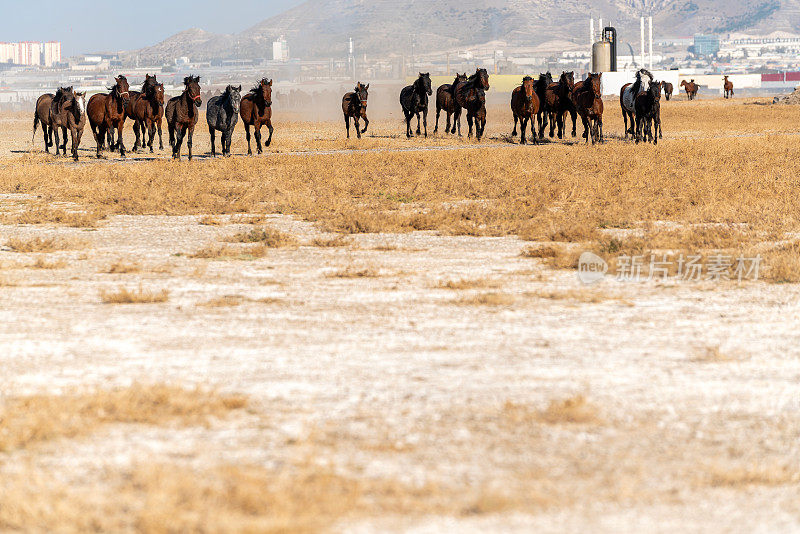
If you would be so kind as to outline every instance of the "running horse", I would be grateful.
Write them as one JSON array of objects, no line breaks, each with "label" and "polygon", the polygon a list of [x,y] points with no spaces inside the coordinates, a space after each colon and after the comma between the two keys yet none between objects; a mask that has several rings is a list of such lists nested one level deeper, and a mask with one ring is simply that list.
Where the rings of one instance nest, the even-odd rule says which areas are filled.
[{"label": "running horse", "polygon": [[670,83],[662,80],[661,85],[662,89],[664,97],[665,97],[666,101],[669,101],[673,93],[673,84]]},{"label": "running horse", "polygon": [[733,84],[729,79],[729,78],[726,74],[724,77],[724,98],[728,99],[734,97],[734,88]]},{"label": "running horse", "polygon": [[[466,74],[456,74],[453,84],[444,84],[438,87],[437,91],[436,106],[436,121],[434,133],[438,133],[438,123],[441,111],[444,110],[446,114],[446,125],[445,132],[455,134],[457,129],[459,137],[461,135],[460,126],[461,108],[455,101],[454,91],[456,86],[459,82],[468,80]],[[451,120],[451,115],[453,116],[452,131],[450,130]]]},{"label": "running horse", "polygon": [[694,81],[693,78],[689,83],[684,80],[681,82],[680,86],[685,88],[687,96],[690,101],[695,99],[698,91],[699,87]]},{"label": "running horse", "polygon": [[141,147],[148,146],[152,154],[153,151],[153,143],[157,127],[159,132],[160,149],[163,149],[163,142],[161,136],[161,119],[163,115],[164,101],[164,89],[163,84],[159,83],[155,76],[146,75],[141,92],[135,91],[130,91],[130,102],[126,109],[126,115],[134,121],[133,129],[136,136],[136,141],[132,150],[136,152]]},{"label": "running horse", "polygon": [[572,98],[576,106],[577,112],[581,117],[584,127],[584,131],[583,136],[586,140],[588,145],[590,136],[593,146],[596,142],[603,143],[602,118],[603,112],[602,89],[601,78],[603,73],[589,73],[587,79],[581,82],[576,83],[572,93]]},{"label": "running horse", "polygon": [[539,130],[539,139],[543,138],[543,130],[548,126],[548,117],[549,113],[546,106],[546,93],[547,89],[553,82],[551,73],[549,72],[539,74],[539,78],[535,82],[534,86],[537,97],[539,101],[539,109],[537,113],[537,118]]},{"label": "running horse", "polygon": [[184,137],[188,134],[187,142],[188,154],[188,160],[192,160],[192,140],[195,127],[198,121],[199,112],[197,108],[202,104],[201,89],[199,83],[200,77],[191,75],[184,78],[184,90],[182,94],[169,100],[165,108],[165,112],[174,159],[180,160],[181,147]]},{"label": "running horse", "polygon": [[511,107],[514,118],[514,128],[512,132],[512,137],[516,137],[517,123],[519,120],[521,136],[520,144],[526,144],[526,138],[525,134],[528,122],[530,121],[531,135],[534,144],[538,144],[535,125],[538,113],[540,109],[540,102],[536,92],[534,80],[529,76],[525,76],[521,85],[513,90],[511,98]]},{"label": "running horse", "polygon": [[407,138],[412,137],[412,132],[411,123],[412,119],[416,114],[417,122],[416,134],[420,135],[421,131],[420,126],[420,116],[422,116],[422,120],[424,127],[424,136],[427,137],[427,116],[429,101],[429,97],[432,93],[430,73],[419,73],[419,75],[412,85],[404,87],[401,91],[400,96],[400,102],[405,117]]},{"label": "running horse", "polygon": [[[620,91],[619,101],[624,121],[624,138],[627,138],[629,134],[634,137],[636,136],[635,129],[636,125],[635,116],[635,103],[638,95],[649,90],[650,85],[654,83],[652,74],[647,70],[643,68],[636,72],[636,78],[634,82],[623,85]],[[630,127],[627,126],[630,122]]]},{"label": "running horse", "polygon": [[250,127],[253,126],[258,155],[262,153],[261,134],[261,127],[266,126],[269,132],[269,136],[264,145],[266,148],[270,146],[273,134],[273,127],[271,122],[272,112],[272,89],[273,81],[263,78],[245,95],[242,98],[240,106],[240,114],[245,128],[248,147],[248,155],[252,155],[250,131]]},{"label": "running horse", "polygon": [[236,86],[228,85],[222,95],[213,97],[208,100],[206,117],[211,141],[211,157],[216,156],[215,139],[215,133],[217,130],[221,131],[221,146],[223,156],[230,156],[232,134],[238,121],[239,117],[241,102],[241,95],[242,85]]},{"label": "running horse", "polygon": [[[360,139],[362,134],[366,132],[369,122],[367,115],[368,94],[369,84],[365,85],[358,81],[353,92],[349,92],[344,95],[342,99],[342,107],[348,140],[350,137],[350,118],[353,118],[355,128],[358,139]],[[360,128],[359,121],[362,117],[365,123],[363,131]]]},{"label": "running horse", "polygon": [[489,76],[485,68],[478,68],[475,73],[466,80],[458,83],[454,91],[456,103],[467,112],[467,120],[469,127],[468,137],[472,137],[472,124],[474,120],[476,125],[475,131],[477,140],[480,140],[484,132],[486,120],[485,97],[485,91],[489,90]]},{"label": "running horse", "polygon": [[89,100],[86,111],[92,131],[97,143],[97,158],[101,158],[101,151],[104,146],[107,132],[113,136],[114,129],[117,131],[120,156],[125,157],[125,148],[122,133],[126,116],[125,109],[128,105],[130,99],[128,82],[125,76],[121,75],[115,78],[115,85],[110,88],[110,94],[95,94]]},{"label": "running horse", "polygon": [[33,134],[32,143],[35,139],[35,136],[38,124],[41,123],[45,147],[45,151],[49,153],[49,149],[52,145],[52,136],[50,124],[50,107],[55,95],[51,93],[45,93],[37,99],[34,115],[33,124]]},{"label": "running horse", "polygon": [[634,105],[636,125],[635,126],[635,141],[637,145],[641,140],[645,142],[652,141],[655,146],[659,138],[660,120],[660,108],[661,84],[653,82],[646,91],[639,92],[636,97]]},{"label": "running horse", "polygon": [[[563,71],[559,78],[559,81],[548,86],[545,93],[545,101],[544,106],[550,116],[550,128],[549,135],[552,139],[556,126],[558,130],[557,134],[559,139],[563,138],[565,129],[564,118],[567,113],[571,113],[573,125],[572,136],[576,136],[576,110],[571,96],[574,85],[574,72],[569,72]],[[540,140],[544,135],[544,130],[540,130],[539,134]]]}]

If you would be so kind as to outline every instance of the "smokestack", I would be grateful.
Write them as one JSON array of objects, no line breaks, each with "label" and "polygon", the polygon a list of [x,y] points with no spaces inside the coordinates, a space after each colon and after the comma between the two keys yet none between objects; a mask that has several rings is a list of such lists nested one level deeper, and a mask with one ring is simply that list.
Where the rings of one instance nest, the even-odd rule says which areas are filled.
[{"label": "smokestack", "polygon": [[640,68],[645,68],[645,20],[643,16],[640,19],[640,36],[641,64]]},{"label": "smokestack", "polygon": [[592,47],[594,43],[595,39],[594,20],[593,18],[590,18],[590,39],[589,46]]},{"label": "smokestack", "polygon": [[649,68],[652,72],[653,66],[653,21],[652,16],[648,16],[649,32],[649,45],[648,49],[649,57]]}]

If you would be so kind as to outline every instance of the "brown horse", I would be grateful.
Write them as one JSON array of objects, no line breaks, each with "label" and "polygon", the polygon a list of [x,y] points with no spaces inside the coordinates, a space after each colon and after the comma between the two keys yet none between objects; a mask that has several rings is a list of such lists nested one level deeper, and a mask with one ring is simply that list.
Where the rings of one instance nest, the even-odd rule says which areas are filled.
[{"label": "brown horse", "polygon": [[[569,112],[572,116],[573,127],[572,136],[576,136],[576,110],[573,102],[571,96],[574,85],[574,72],[569,72],[563,71],[558,82],[549,85],[545,92],[545,107],[550,114],[550,128],[549,135],[552,139],[557,126],[558,134],[558,138],[562,139],[564,135],[564,116]],[[543,138],[544,134],[544,130],[540,128],[539,137]]]},{"label": "brown horse", "polygon": [[[455,101],[454,90],[458,83],[467,80],[467,74],[456,74],[453,84],[443,84],[437,88],[436,111],[436,120],[434,133],[438,133],[438,123],[441,111],[444,110],[446,114],[446,125],[445,132],[455,134],[458,129],[458,135],[461,136],[460,127],[460,123],[461,109]],[[452,131],[451,130],[451,115],[453,116]]]},{"label": "brown horse", "polygon": [[666,100],[669,101],[673,93],[673,84],[663,81],[661,83],[663,94]]},{"label": "brown horse", "polygon": [[695,99],[698,91],[699,87],[692,79],[689,83],[684,80],[681,82],[680,86],[685,88],[687,96],[690,101]]},{"label": "brown horse", "polygon": [[[354,91],[346,93],[342,99],[342,107],[348,140],[350,137],[350,118],[353,118],[355,128],[357,136],[360,140],[362,134],[366,132],[369,122],[367,115],[368,92],[369,84],[365,86],[361,82],[357,82]],[[364,129],[360,131],[359,118],[365,120]]]},{"label": "brown horse", "polygon": [[526,144],[526,139],[525,134],[528,121],[530,121],[531,134],[534,144],[538,144],[536,132],[536,121],[540,106],[540,102],[536,92],[534,80],[529,76],[525,76],[522,81],[522,85],[514,89],[511,98],[511,107],[514,118],[514,128],[512,133],[512,137],[516,137],[517,122],[520,121],[520,127],[521,137],[520,144]]},{"label": "brown horse", "polygon": [[[85,92],[74,92],[72,87],[59,89],[52,101],[49,112],[49,122],[51,134],[55,136],[54,145],[58,156],[60,147],[66,157],[67,130],[69,129],[72,140],[72,158],[78,162],[78,148],[85,125],[86,119],[86,109]],[[63,135],[63,144],[60,145],[59,132]]]},{"label": "brown horse", "polygon": [[115,78],[115,85],[109,89],[110,94],[95,94],[90,98],[87,108],[87,114],[97,145],[97,157],[101,158],[101,150],[104,146],[107,132],[113,135],[115,129],[118,135],[118,143],[121,157],[125,157],[125,149],[122,134],[126,115],[125,108],[130,101],[128,80],[121,75]]},{"label": "brown horse", "polygon": [[242,98],[240,106],[240,113],[246,132],[246,137],[248,145],[248,155],[252,155],[250,140],[250,126],[253,126],[258,155],[262,153],[261,136],[261,127],[265,125],[268,128],[269,136],[264,146],[269,148],[273,134],[273,127],[271,121],[272,111],[271,107],[272,103],[272,80],[268,80],[265,77]]},{"label": "brown horse", "polygon": [[134,153],[140,147],[148,146],[151,153],[153,152],[153,144],[157,126],[159,135],[160,149],[163,149],[163,142],[161,136],[161,119],[163,115],[164,101],[164,89],[163,84],[159,83],[155,76],[146,75],[141,93],[132,91],[129,105],[126,109],[126,113],[135,122],[133,127],[136,138],[136,142],[133,149]]},{"label": "brown horse", "polygon": [[727,75],[725,76],[724,77],[724,98],[729,99],[727,98],[732,98],[734,95],[734,88],[733,83],[729,80]]},{"label": "brown horse", "polygon": [[32,143],[35,139],[35,135],[38,124],[41,123],[45,147],[45,151],[49,153],[49,147],[52,146],[52,135],[49,120],[50,106],[55,95],[51,93],[47,93],[42,95],[37,99],[33,123],[33,136]]},{"label": "brown horse", "polygon": [[472,124],[474,119],[476,126],[475,133],[478,140],[483,136],[486,120],[485,97],[485,91],[490,89],[488,72],[482,68],[478,68],[475,73],[466,80],[457,83],[454,92],[456,103],[467,112],[467,120],[469,128],[468,137],[472,137]]},{"label": "brown horse", "polygon": [[603,73],[589,73],[587,79],[581,82],[575,84],[572,94],[572,98],[576,106],[577,112],[581,117],[584,127],[583,137],[589,142],[590,136],[592,144],[603,141],[602,123],[603,107],[601,78]]},{"label": "brown horse", "polygon": [[200,77],[191,75],[184,78],[184,90],[182,94],[169,100],[165,109],[165,115],[168,125],[170,141],[173,151],[173,158],[179,160],[182,142],[188,132],[187,144],[189,161],[192,159],[192,139],[195,126],[198,120],[199,113],[197,108],[202,104],[201,90],[199,85]]}]

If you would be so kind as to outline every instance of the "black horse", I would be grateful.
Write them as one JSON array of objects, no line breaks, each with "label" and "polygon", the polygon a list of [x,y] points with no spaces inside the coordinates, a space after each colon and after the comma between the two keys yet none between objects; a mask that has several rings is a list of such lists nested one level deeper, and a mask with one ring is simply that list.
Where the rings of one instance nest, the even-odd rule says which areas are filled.
[{"label": "black horse", "polygon": [[660,108],[661,86],[659,82],[651,82],[648,90],[641,92],[636,96],[634,108],[635,108],[635,141],[638,145],[641,139],[645,142],[652,141],[655,146],[658,140],[660,127]]},{"label": "black horse", "polygon": [[429,98],[432,94],[431,81],[429,73],[419,73],[419,77],[411,86],[407,86],[403,88],[400,94],[400,102],[404,113],[407,126],[406,132],[409,139],[412,135],[411,124],[411,120],[415,114],[418,122],[416,134],[420,136],[420,115],[421,113],[424,126],[424,136],[427,137],[427,117]]},{"label": "black horse", "polygon": [[242,97],[241,94],[242,86],[235,87],[228,85],[225,91],[222,95],[214,97],[208,100],[206,117],[209,129],[211,144],[211,155],[216,156],[215,145],[215,130],[221,131],[221,138],[222,152],[223,156],[230,156],[230,150],[232,134],[238,121]]},{"label": "black horse", "polygon": [[543,74],[541,72],[534,85],[535,91],[540,103],[539,110],[537,114],[537,119],[540,135],[539,133],[539,138],[544,138],[543,130],[548,126],[548,117],[549,111],[546,104],[546,95],[547,89],[553,82],[551,73],[549,71]]},{"label": "black horse", "polygon": [[472,137],[472,122],[475,121],[476,125],[476,137],[479,141],[483,135],[486,119],[485,96],[485,91],[489,89],[489,77],[486,69],[478,68],[475,73],[466,80],[457,84],[454,93],[457,104],[467,111],[467,120],[469,127],[468,137]]}]

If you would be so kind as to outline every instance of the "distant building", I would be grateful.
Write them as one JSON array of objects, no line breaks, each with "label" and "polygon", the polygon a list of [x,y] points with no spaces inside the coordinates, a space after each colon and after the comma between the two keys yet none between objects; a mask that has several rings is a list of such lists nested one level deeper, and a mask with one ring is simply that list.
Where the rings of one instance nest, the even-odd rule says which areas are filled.
[{"label": "distant building", "polygon": [[715,56],[720,49],[720,38],[716,35],[708,35],[698,34],[694,36],[694,54],[698,56]]},{"label": "distant building", "polygon": [[278,40],[273,42],[273,61],[287,61],[289,58],[289,53],[287,41],[285,40],[284,36],[280,36]]},{"label": "distant building", "polygon": [[53,41],[43,43],[36,41],[28,41],[26,42],[0,42],[0,63],[11,63],[21,65],[27,65],[36,66],[40,65],[51,66],[61,60],[61,42]]},{"label": "distant building", "polygon": [[61,43],[57,41],[51,41],[43,43],[43,66],[50,67],[61,61]]}]

